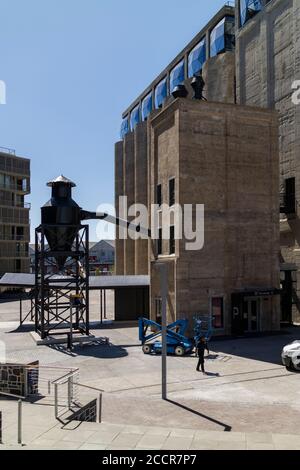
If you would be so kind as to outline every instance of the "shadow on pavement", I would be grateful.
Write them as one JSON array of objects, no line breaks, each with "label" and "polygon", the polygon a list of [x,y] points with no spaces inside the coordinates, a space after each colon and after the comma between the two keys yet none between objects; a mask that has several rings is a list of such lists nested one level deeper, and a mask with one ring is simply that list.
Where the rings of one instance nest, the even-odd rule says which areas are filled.
[{"label": "shadow on pavement", "polygon": [[219,339],[214,338],[210,343],[210,349],[217,353],[241,357],[254,360],[278,365],[282,365],[281,358],[281,354],[283,347],[295,340],[300,338],[300,327],[292,327],[280,333],[267,335],[258,335],[250,337]]},{"label": "shadow on pavement", "polygon": [[66,345],[49,345],[48,347],[52,349],[72,357],[82,356],[99,358],[100,359],[107,359],[120,358],[128,356],[127,350],[120,346],[116,346],[111,344],[107,345],[102,344],[88,344],[74,345],[73,349],[69,351]]},{"label": "shadow on pavement", "polygon": [[178,407],[196,415],[200,417],[216,424],[224,428],[224,432],[230,432],[232,429],[232,427],[225,423],[219,421],[215,419],[186,406],[187,405],[184,405],[175,401],[168,399],[166,399],[166,401]]}]

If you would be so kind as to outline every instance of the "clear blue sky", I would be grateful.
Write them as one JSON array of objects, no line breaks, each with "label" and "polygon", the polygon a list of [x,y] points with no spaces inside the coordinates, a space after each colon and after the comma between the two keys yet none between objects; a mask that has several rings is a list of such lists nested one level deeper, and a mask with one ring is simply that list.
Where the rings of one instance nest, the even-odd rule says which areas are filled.
[{"label": "clear blue sky", "polygon": [[[100,203],[114,203],[114,143],[118,140],[122,112],[224,4],[225,0],[191,0],[187,1],[167,0],[0,0],[1,23],[0,32],[0,80],[5,80],[7,87],[7,105],[0,105],[0,146],[16,148],[17,154],[31,159],[32,193],[26,198],[32,205],[31,215],[32,231],[40,222],[40,208],[49,198],[49,189],[45,185],[48,180],[62,173],[76,182],[78,186],[74,193],[75,199],[86,209],[95,210]],[[91,239],[96,239],[95,225],[92,225]]]}]

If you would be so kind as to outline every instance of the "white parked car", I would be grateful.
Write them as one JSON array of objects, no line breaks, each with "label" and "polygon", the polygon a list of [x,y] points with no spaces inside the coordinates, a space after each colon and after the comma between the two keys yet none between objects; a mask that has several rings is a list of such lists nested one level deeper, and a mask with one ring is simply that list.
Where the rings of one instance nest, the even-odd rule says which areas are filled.
[{"label": "white parked car", "polygon": [[282,364],[288,368],[294,369],[300,371],[300,340],[297,340],[285,346],[282,351]]}]

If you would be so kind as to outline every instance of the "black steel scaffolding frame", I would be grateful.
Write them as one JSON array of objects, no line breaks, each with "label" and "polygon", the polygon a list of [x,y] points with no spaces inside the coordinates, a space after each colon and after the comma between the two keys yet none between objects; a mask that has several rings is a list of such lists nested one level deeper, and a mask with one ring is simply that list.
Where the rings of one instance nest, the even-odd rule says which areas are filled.
[{"label": "black steel scaffolding frame", "polygon": [[[35,330],[43,340],[51,334],[56,335],[69,334],[67,330],[73,334],[89,335],[90,331],[89,318],[89,225],[76,226],[76,236],[71,251],[52,251],[46,243],[45,231],[55,230],[59,225],[40,225],[35,232]],[[62,271],[60,272],[56,258],[60,256],[66,256],[66,262]],[[46,269],[48,265],[57,269],[57,274],[49,274]],[[73,301],[75,293],[77,302]]]}]

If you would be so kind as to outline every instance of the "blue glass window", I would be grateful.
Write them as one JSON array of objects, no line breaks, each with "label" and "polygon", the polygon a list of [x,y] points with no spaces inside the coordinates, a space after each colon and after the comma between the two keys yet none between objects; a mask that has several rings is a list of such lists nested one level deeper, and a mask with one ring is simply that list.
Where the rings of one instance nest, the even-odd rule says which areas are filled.
[{"label": "blue glass window", "polygon": [[167,91],[167,78],[165,78],[156,86],[155,93],[155,108],[157,109],[161,107],[162,107],[163,104],[167,97],[168,92]]},{"label": "blue glass window", "polygon": [[233,50],[235,45],[235,41],[234,26],[235,24],[234,17],[227,16],[222,19],[212,30],[210,36],[210,43],[211,41],[210,50],[210,56],[213,57],[228,50]]},{"label": "blue glass window", "polygon": [[131,111],[130,120],[130,125],[131,131],[134,131],[137,125],[140,121],[140,105],[138,105]]},{"label": "blue glass window", "polygon": [[153,103],[152,96],[152,92],[146,96],[142,102],[142,120],[145,121],[148,117],[153,109]]},{"label": "blue glass window", "polygon": [[254,16],[260,11],[262,10],[262,4],[261,0],[240,0],[240,18],[242,27],[249,19],[250,19]]},{"label": "blue glass window", "polygon": [[174,67],[170,74],[170,93],[172,93],[176,86],[177,86],[183,83],[185,79],[184,62],[184,60],[182,60],[178,65]]},{"label": "blue glass window", "polygon": [[129,132],[129,120],[127,115],[123,120],[121,125],[121,129],[120,134],[122,139],[124,139],[125,135]]},{"label": "blue glass window", "polygon": [[194,49],[190,52],[188,60],[188,74],[189,78],[195,76],[199,75],[206,60],[206,42],[205,38],[202,40],[196,45]]}]

